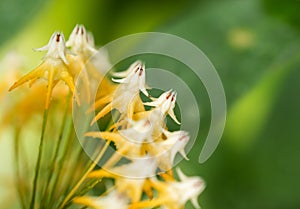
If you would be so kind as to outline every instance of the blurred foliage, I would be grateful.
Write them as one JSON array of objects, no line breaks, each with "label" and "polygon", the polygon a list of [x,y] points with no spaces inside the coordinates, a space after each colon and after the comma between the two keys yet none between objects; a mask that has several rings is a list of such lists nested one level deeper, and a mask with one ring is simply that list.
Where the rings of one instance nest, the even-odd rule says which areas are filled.
[{"label": "blurred foliage", "polygon": [[[95,34],[97,43],[102,44],[126,34],[153,30],[175,34],[190,41],[199,47],[210,59],[215,66],[223,82],[227,98],[228,108],[228,119],[223,139],[211,159],[201,166],[197,163],[199,154],[209,126],[210,118],[210,105],[203,85],[194,79],[194,75],[181,63],[151,56],[145,58],[148,65],[166,65],[184,79],[195,92],[201,106],[201,126],[199,139],[189,154],[191,161],[181,163],[189,175],[201,175],[206,180],[208,187],[200,198],[200,203],[203,209],[227,208],[246,209],[246,208],[271,209],[300,208],[300,182],[299,151],[300,143],[299,138],[300,99],[299,95],[300,83],[299,59],[300,53],[300,28],[299,1],[260,0],[190,1],[137,1],[79,1],[75,4],[71,0],[47,2],[47,9],[30,8],[31,0],[22,7],[13,7],[13,15],[6,9],[9,2],[22,2],[20,1],[0,1],[0,26],[8,30],[0,35],[0,43],[7,42],[1,53],[13,48],[21,48],[21,51],[32,56],[31,48],[38,47],[46,42],[53,30],[62,29],[68,34],[76,23],[83,23]],[[32,21],[33,14],[37,14]]]},{"label": "blurred foliage", "polygon": [[[299,135],[297,131],[300,116],[298,109],[300,100],[296,93],[300,88],[300,84],[296,81],[300,74],[298,70],[300,66],[300,36],[294,28],[266,12],[266,5],[261,1],[216,1],[199,5],[187,14],[179,17],[173,22],[162,28],[163,31],[173,33],[189,40],[203,50],[217,68],[224,85],[228,106],[228,115],[226,129],[220,145],[210,160],[202,165],[197,165],[198,156],[209,125],[210,117],[202,117],[201,124],[199,143],[195,145],[189,156],[193,159],[189,162],[182,162],[181,165],[189,169],[191,174],[202,175],[209,185],[200,200],[204,208],[300,208],[300,202],[298,197],[300,185],[298,179],[300,174],[299,161],[300,155],[296,147],[300,148]],[[199,89],[199,85],[190,76],[189,83],[193,89]],[[205,111],[209,111],[209,103],[202,103],[202,107]],[[286,8],[285,2],[279,2],[276,4]],[[294,19],[299,18],[299,14],[294,12]]]},{"label": "blurred foliage", "polygon": [[[43,6],[35,7],[37,2],[27,2],[29,9],[32,5],[30,14],[36,14],[28,24],[25,20],[28,18],[23,18],[24,14],[21,6],[15,7],[11,6],[11,17],[15,14],[16,18],[12,19],[10,22],[2,21],[0,26],[5,29],[9,23],[11,33],[9,34],[10,40],[3,45],[0,51],[0,55],[10,50],[15,50],[27,56],[32,65],[38,61],[37,54],[32,52],[32,48],[37,48],[47,43],[53,31],[62,30],[67,38],[71,31],[76,24],[84,24],[88,30],[93,31],[95,38],[97,44],[102,44],[119,37],[128,34],[146,31],[150,31],[156,26],[165,22],[175,14],[186,10],[194,0],[185,1],[181,0],[171,1],[172,0],[162,1],[155,0],[150,2],[146,1],[143,2],[136,0],[125,2],[120,1],[96,0],[76,1],[70,0],[55,0],[43,2]],[[0,7],[7,11],[6,1],[0,1]],[[6,40],[4,35],[0,33],[0,42]],[[19,5],[24,4],[22,0],[13,0]],[[1,17],[7,13],[0,14],[0,19],[6,19]]]},{"label": "blurred foliage", "polygon": [[300,9],[300,1],[298,0],[288,0],[283,3],[279,0],[264,0],[263,3],[264,8],[267,13],[291,25],[297,29],[299,33],[300,31],[300,17],[299,13]]},{"label": "blurred foliage", "polygon": [[0,5],[0,27],[2,28],[0,36],[0,47],[7,40],[11,38],[16,33],[21,29],[23,28],[23,26],[27,24],[27,22],[31,20],[38,10],[43,5],[43,1],[41,0],[1,0]]}]

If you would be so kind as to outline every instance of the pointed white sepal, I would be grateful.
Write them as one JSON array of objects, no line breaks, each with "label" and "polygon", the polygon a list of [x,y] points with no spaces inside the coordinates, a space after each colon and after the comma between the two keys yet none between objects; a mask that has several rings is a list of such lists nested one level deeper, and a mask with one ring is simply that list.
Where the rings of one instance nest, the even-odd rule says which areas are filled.
[{"label": "pointed white sepal", "polygon": [[179,122],[174,112],[174,109],[169,109],[168,113],[171,118],[179,125],[182,123],[180,122]]},{"label": "pointed white sepal", "polygon": [[35,48],[32,50],[40,52],[42,51],[46,51],[50,49],[49,48],[48,44],[44,46],[39,48]]},{"label": "pointed white sepal", "polygon": [[127,70],[119,72],[113,72],[111,73],[112,75],[113,76],[121,78],[123,78],[127,77],[130,73],[134,71],[138,68],[142,68],[143,64],[140,60],[135,61],[132,65],[131,63],[130,67]]},{"label": "pointed white sepal", "polygon": [[127,82],[126,78],[118,79],[112,78],[112,81],[118,83],[122,84],[127,83]]},{"label": "pointed white sepal", "polygon": [[179,152],[183,157],[185,160],[189,160],[189,159],[186,154],[184,149],[183,147],[180,151],[179,149]]},{"label": "pointed white sepal", "polygon": [[178,176],[181,182],[182,181],[186,181],[188,178],[182,171],[178,166],[176,169]]},{"label": "pointed white sepal", "polygon": [[145,88],[140,88],[140,90],[144,95],[149,96],[149,94]]},{"label": "pointed white sepal", "polygon": [[197,198],[197,196],[194,196],[196,197],[191,198],[191,202],[192,204],[195,208],[196,209],[201,209],[200,205],[199,204]]}]

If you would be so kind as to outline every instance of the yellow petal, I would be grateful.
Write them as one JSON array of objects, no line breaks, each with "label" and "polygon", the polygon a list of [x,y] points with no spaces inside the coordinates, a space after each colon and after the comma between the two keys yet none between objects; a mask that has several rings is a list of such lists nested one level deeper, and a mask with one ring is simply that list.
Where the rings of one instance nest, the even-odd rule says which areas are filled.
[{"label": "yellow petal", "polygon": [[117,176],[113,174],[106,171],[102,169],[100,169],[98,170],[93,171],[89,174],[88,174],[87,178],[105,178],[103,177],[109,178],[113,178]]},{"label": "yellow petal", "polygon": [[88,109],[88,113],[93,111],[101,106],[111,102],[113,98],[112,95],[108,95],[103,97],[99,99],[98,99],[92,107]]},{"label": "yellow petal", "polygon": [[22,77],[10,87],[9,91],[10,91],[27,82],[31,80],[36,79],[42,77],[43,77],[44,73],[44,63],[43,63],[36,68],[24,76]]},{"label": "yellow petal", "polygon": [[73,200],[74,203],[87,206],[95,208],[100,209],[100,207],[96,205],[95,200],[94,202],[94,198],[86,197],[75,197]]},{"label": "yellow petal", "polygon": [[96,138],[101,138],[107,140],[112,141],[116,143],[117,143],[124,140],[123,137],[116,133],[108,132],[89,132],[84,135],[87,136],[88,136]]},{"label": "yellow petal", "polygon": [[112,107],[112,106],[111,102],[110,104],[106,105],[95,117],[92,121],[90,125],[92,125],[101,118],[111,111]]},{"label": "yellow petal", "polygon": [[64,72],[61,72],[60,76],[61,80],[63,80],[67,85],[70,89],[75,98],[78,105],[80,105],[80,101],[76,90],[75,91],[75,87],[74,82],[72,76],[66,71],[62,71]]},{"label": "yellow petal", "polygon": [[50,102],[51,98],[52,90],[53,90],[54,74],[54,69],[52,68],[53,69],[49,69],[48,72],[48,85],[47,89],[46,100],[45,109],[48,109],[49,107]]}]

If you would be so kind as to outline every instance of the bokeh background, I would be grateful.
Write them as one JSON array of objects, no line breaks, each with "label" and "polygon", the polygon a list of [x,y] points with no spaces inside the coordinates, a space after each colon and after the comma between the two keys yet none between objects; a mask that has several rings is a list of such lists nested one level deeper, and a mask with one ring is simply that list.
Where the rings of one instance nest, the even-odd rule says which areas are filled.
[{"label": "bokeh background", "polygon": [[[137,32],[156,31],[175,34],[192,42],[204,52],[215,66],[223,83],[226,94],[228,108],[227,123],[221,142],[213,156],[203,164],[198,164],[198,157],[210,123],[210,106],[204,87],[193,81],[193,76],[182,69],[180,63],[173,62],[172,66],[200,97],[201,121],[200,133],[196,143],[189,155],[191,161],[182,161],[180,165],[188,175],[201,175],[207,183],[207,188],[199,199],[202,209],[246,209],[250,208],[263,209],[283,209],[300,208],[300,135],[299,131],[300,111],[300,6],[300,0],[212,0],[208,1],[184,0],[146,1],[88,0],[84,1],[74,0],[0,0],[0,59],[13,50],[27,57],[25,64],[30,69],[41,59],[42,54],[32,52],[32,48],[40,47],[46,43],[54,30],[62,30],[67,37],[76,23],[83,23],[95,36],[96,44],[100,46],[121,36]],[[10,166],[11,156],[5,147],[11,144],[0,139],[1,160],[0,175],[7,175]],[[159,60],[148,57],[147,63],[167,62],[163,59]],[[193,208],[189,203],[185,208]],[[0,69],[2,77],[4,69]],[[0,184],[4,183],[0,177]]]}]

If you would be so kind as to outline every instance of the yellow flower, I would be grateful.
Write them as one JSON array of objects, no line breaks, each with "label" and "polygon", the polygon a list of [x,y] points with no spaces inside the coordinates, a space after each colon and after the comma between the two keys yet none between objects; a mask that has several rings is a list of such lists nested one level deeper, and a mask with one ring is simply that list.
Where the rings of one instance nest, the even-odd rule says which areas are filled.
[{"label": "yellow flower", "polygon": [[[110,95],[113,90],[115,90],[113,83],[109,79],[105,78],[103,74],[103,70],[109,69],[112,67],[109,61],[107,52],[101,53],[95,48],[94,39],[92,33],[86,31],[85,26],[77,24],[73,30],[67,42],[66,41],[66,45],[70,50],[72,54],[67,54],[67,59],[69,62],[69,68],[73,70],[71,70],[72,76],[78,80],[80,84],[81,92],[81,100],[86,101],[90,104],[91,94],[91,87],[94,87],[92,82],[98,83],[100,79],[101,81],[99,88],[100,89],[97,93],[97,100],[103,101],[103,99],[107,98],[107,95]],[[96,103],[95,108],[99,107]],[[82,98],[84,96],[86,98]],[[103,52],[103,50],[100,51]]]},{"label": "yellow flower", "polygon": [[119,154],[124,154],[129,157],[136,157],[145,155],[145,153],[142,149],[142,145],[147,141],[148,141],[152,140],[151,135],[151,127],[152,129],[150,122],[147,120],[141,120],[136,122],[132,121],[131,120],[132,125],[133,126],[126,129],[119,130],[116,132],[111,132],[107,131],[103,132],[89,132],[84,135],[88,136],[103,139],[114,142],[115,145],[118,151],[123,152]]},{"label": "yellow flower", "polygon": [[73,30],[66,44],[67,47],[71,47],[72,52],[76,54],[77,55],[81,55],[85,60],[85,61],[95,54],[97,51],[95,48],[94,44],[94,40],[92,34],[90,33],[88,34],[84,26],[83,25],[79,25],[77,24]]},{"label": "yellow flower", "polygon": [[201,194],[205,187],[205,183],[201,178],[196,176],[194,177],[188,177],[184,175],[180,169],[176,169],[180,180],[178,181],[159,181],[153,178],[151,179],[152,187],[158,191],[158,196],[151,200],[147,200],[134,203],[130,206],[130,209],[155,207],[160,206],[166,209],[183,209],[186,202],[190,200],[195,208],[200,208],[199,203],[198,205],[197,197]]},{"label": "yellow flower", "polygon": [[104,178],[102,177],[110,178],[114,178],[116,181],[115,185],[118,192],[126,194],[128,198],[130,198],[132,202],[137,202],[140,200],[143,190],[147,189],[147,178],[154,176],[157,168],[156,160],[148,156],[144,158],[138,158],[130,163],[116,167],[112,168],[108,171],[102,169],[91,172],[88,176],[90,178]]},{"label": "yellow flower", "polygon": [[172,90],[169,90],[160,95],[160,97],[151,102],[147,102],[143,105],[155,107],[154,108],[148,111],[141,111],[137,112],[132,116],[134,120],[148,119],[150,122],[152,126],[152,136],[154,141],[159,139],[160,137],[161,139],[162,130],[166,128],[165,119],[165,118],[168,114],[176,123],[180,124],[175,115],[174,110],[175,105],[176,101],[176,92]]},{"label": "yellow flower", "polygon": [[74,198],[73,202],[79,204],[91,207],[95,209],[128,209],[128,204],[129,200],[127,199],[125,195],[121,194],[116,191],[113,190],[108,194],[104,196],[98,197],[87,197],[89,196],[78,197]]},{"label": "yellow flower", "polygon": [[37,79],[42,78],[47,79],[48,83],[46,98],[45,109],[48,109],[50,102],[53,89],[57,83],[61,80],[65,82],[68,86],[71,91],[75,96],[78,103],[79,101],[75,88],[74,82],[69,69],[68,65],[69,63],[66,57],[66,49],[64,35],[61,33],[55,32],[50,39],[47,45],[36,50],[39,51],[47,51],[47,52],[42,63],[35,69],[19,79],[18,81],[13,84],[9,90],[10,91],[27,82],[31,81],[31,83],[35,82]]},{"label": "yellow flower", "polygon": [[[1,104],[1,117],[0,124],[5,127],[12,126],[18,129],[25,125],[35,114],[40,113],[43,109],[45,105],[45,100],[40,96],[46,94],[46,90],[42,84],[38,83],[31,88],[30,91],[26,88],[22,88],[22,91],[10,94],[8,99],[8,92],[9,86],[16,79],[20,78],[19,71],[22,71],[24,68],[23,64],[24,58],[15,52],[11,52],[6,55],[4,59],[1,63],[1,68],[5,69],[4,75],[0,82],[0,100],[2,95],[4,98]],[[52,95],[55,101],[63,102],[68,93],[66,87],[60,84],[54,91]]]},{"label": "yellow flower", "polygon": [[163,206],[167,209],[179,209],[183,207],[189,199],[191,202],[195,208],[200,208],[199,203],[198,205],[197,197],[201,194],[205,187],[205,183],[204,182],[201,178],[197,176],[193,177],[187,177],[178,167],[177,171],[180,181],[176,182],[159,182],[156,187],[159,193],[159,198],[163,199],[166,201],[161,205]]},{"label": "yellow flower", "polygon": [[119,83],[118,87],[113,94],[109,95],[106,99],[102,104],[107,103],[107,104],[96,116],[93,120],[91,124],[95,123],[98,120],[104,116],[108,113],[114,108],[118,110],[124,118],[125,117],[131,118],[136,108],[140,111],[143,110],[142,102],[139,96],[139,91],[143,92],[148,97],[148,92],[146,91],[145,78],[145,65],[141,61],[137,61],[130,66],[128,70],[120,73],[115,73],[115,75],[119,77],[120,76],[124,78],[118,79],[113,79],[113,81]]},{"label": "yellow flower", "polygon": [[146,149],[149,153],[151,155],[156,158],[158,163],[158,167],[166,171],[172,169],[174,162],[175,157],[178,152],[187,160],[188,160],[184,149],[189,140],[189,136],[187,132],[183,131],[180,131],[170,132],[166,130],[163,130],[164,135],[168,138],[164,140],[162,140],[156,141],[152,143],[149,143]]},{"label": "yellow flower", "polygon": [[[163,118],[167,115],[169,115],[177,124],[181,124],[180,123],[177,119],[174,112],[174,109],[176,101],[177,93],[171,89],[172,90],[167,91],[160,95],[160,97],[151,102],[147,102],[143,104],[147,106],[155,107],[151,112],[155,111],[160,112]],[[149,113],[150,115],[150,112]]]}]

